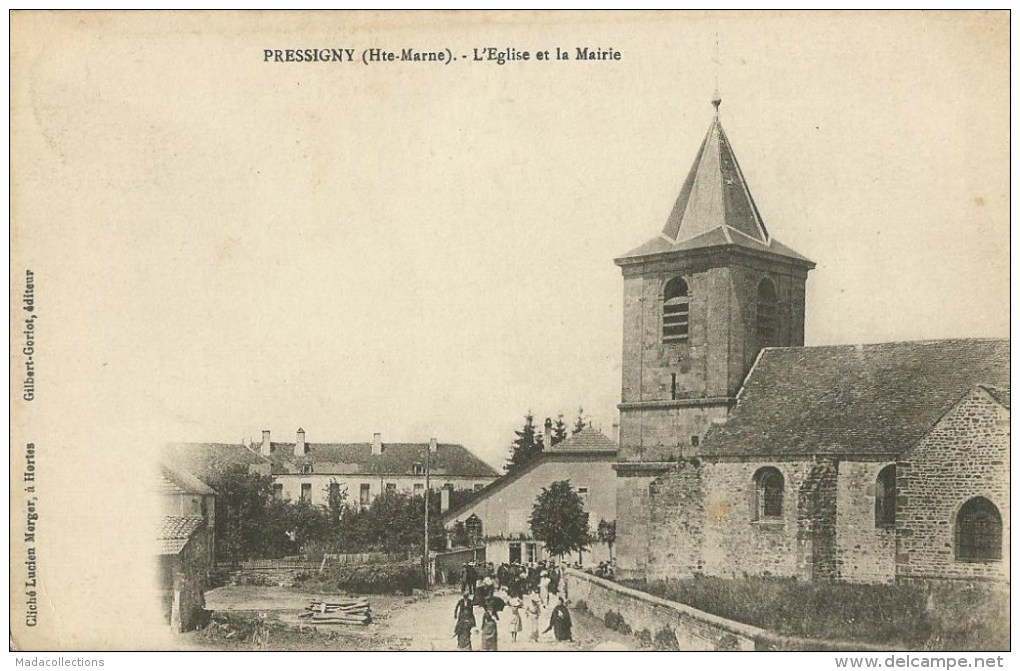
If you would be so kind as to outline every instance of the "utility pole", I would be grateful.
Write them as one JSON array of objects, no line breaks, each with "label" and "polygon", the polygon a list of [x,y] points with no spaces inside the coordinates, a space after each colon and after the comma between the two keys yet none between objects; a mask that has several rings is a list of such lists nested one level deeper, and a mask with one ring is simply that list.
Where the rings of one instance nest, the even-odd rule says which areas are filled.
[{"label": "utility pole", "polygon": [[423,567],[424,586],[426,590],[429,589],[430,576],[429,565],[429,513],[430,491],[430,458],[432,450],[437,448],[437,443],[436,438],[432,437],[426,450],[425,461],[424,516],[425,523],[424,534]]}]

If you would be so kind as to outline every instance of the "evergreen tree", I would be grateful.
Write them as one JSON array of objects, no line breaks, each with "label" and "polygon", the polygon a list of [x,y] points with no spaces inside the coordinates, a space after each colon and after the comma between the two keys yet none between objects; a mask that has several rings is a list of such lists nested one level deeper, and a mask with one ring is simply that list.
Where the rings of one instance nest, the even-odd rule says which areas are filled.
[{"label": "evergreen tree", "polygon": [[547,551],[551,554],[558,557],[586,549],[590,540],[589,527],[589,513],[584,511],[583,504],[578,494],[570,485],[569,481],[557,481],[542,490],[536,499],[530,519],[530,526],[533,537],[544,544]]},{"label": "evergreen tree", "polygon": [[555,445],[567,438],[568,434],[567,426],[564,421],[564,417],[562,413],[559,414],[557,419],[553,426],[551,445]]},{"label": "evergreen tree", "polygon": [[577,434],[585,428],[586,422],[584,418],[584,414],[583,407],[578,407],[578,415],[573,427],[572,432],[573,434]]},{"label": "evergreen tree", "polygon": [[521,430],[515,431],[517,437],[512,443],[509,460],[505,467],[506,473],[511,473],[528,463],[541,454],[544,447],[542,438],[536,435],[533,413],[529,410],[525,417],[525,422]]}]

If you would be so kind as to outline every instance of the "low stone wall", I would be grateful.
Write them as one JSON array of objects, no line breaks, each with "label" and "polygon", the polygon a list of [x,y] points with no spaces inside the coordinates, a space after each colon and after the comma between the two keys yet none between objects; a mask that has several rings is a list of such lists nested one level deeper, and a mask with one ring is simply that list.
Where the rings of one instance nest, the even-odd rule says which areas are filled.
[{"label": "low stone wall", "polygon": [[633,632],[646,629],[653,637],[664,628],[672,628],[681,650],[756,650],[756,641],[769,638],[765,630],[709,614],[679,603],[670,601],[571,569],[567,569],[570,601],[574,603],[583,599],[590,613],[603,620],[607,611],[614,611],[620,615]]},{"label": "low stone wall", "polygon": [[702,651],[726,650],[839,651],[866,651],[877,652],[894,651],[898,648],[863,643],[781,636],[757,627],[741,623],[698,610],[685,604],[671,601],[572,569],[566,569],[570,601],[575,604],[580,600],[584,601],[590,613],[604,621],[607,611],[613,611],[621,616],[633,633],[645,629],[653,638],[664,629],[672,629],[681,650]]}]

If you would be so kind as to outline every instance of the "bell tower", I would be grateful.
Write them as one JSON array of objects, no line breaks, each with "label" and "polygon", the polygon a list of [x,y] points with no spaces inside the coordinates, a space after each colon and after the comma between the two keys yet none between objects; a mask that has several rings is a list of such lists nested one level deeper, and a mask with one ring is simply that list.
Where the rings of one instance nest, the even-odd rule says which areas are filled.
[{"label": "bell tower", "polygon": [[666,462],[695,455],[712,422],[724,420],[748,371],[764,346],[803,346],[806,278],[814,263],[772,238],[760,214],[719,119],[720,99],[714,98],[715,115],[660,235],[615,260],[624,277],[623,372],[620,412],[620,461],[625,462]]}]

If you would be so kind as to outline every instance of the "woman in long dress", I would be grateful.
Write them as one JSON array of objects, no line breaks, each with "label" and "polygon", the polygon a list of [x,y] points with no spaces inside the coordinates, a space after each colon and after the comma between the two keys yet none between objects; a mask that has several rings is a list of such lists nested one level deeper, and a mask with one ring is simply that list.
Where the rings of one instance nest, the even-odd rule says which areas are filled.
[{"label": "woman in long dress", "polygon": [[572,621],[568,610],[563,602],[562,598],[557,598],[558,603],[551,613],[549,625],[545,631],[553,630],[557,641],[572,641]]},{"label": "woman in long dress", "polygon": [[498,646],[497,640],[498,634],[495,615],[490,609],[486,608],[483,615],[481,630],[481,647],[482,651],[498,651]]},{"label": "woman in long dress", "polygon": [[522,605],[521,600],[516,596],[510,599],[509,605],[511,613],[510,619],[508,623],[510,633],[513,641],[516,642],[518,632],[522,631],[522,622],[520,612]]},{"label": "woman in long dress", "polygon": [[455,615],[456,621],[454,633],[457,639],[458,650],[465,651],[472,651],[471,633],[478,624],[474,615],[470,597],[466,592],[464,596],[455,609]]}]

